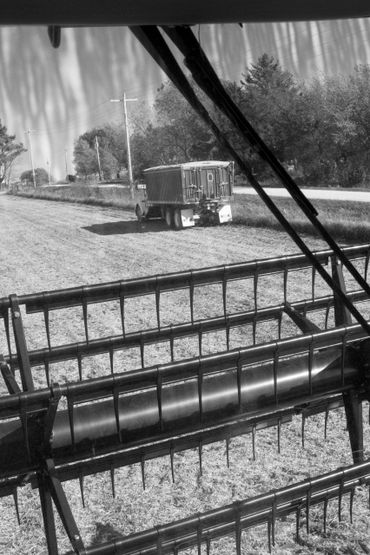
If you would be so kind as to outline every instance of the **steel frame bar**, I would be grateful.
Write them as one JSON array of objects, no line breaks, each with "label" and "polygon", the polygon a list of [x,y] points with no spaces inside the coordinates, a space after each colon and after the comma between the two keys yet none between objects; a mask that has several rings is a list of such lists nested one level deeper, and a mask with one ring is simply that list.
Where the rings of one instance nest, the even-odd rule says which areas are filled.
[{"label": "steel frame bar", "polygon": [[[363,461],[364,455],[363,426],[363,419],[362,404],[357,391],[352,390],[343,394],[343,401],[345,409],[347,424],[353,457],[355,463],[359,463]],[[352,321],[351,315],[347,308],[341,302],[337,295],[334,295],[334,304],[335,326],[351,325]],[[333,279],[341,290],[346,294],[346,289],[342,266],[339,260],[335,256],[332,259],[332,269]]]},{"label": "steel frame bar", "polygon": [[26,391],[32,391],[34,388],[29,358],[29,354],[26,341],[22,319],[19,303],[19,301],[16,295],[10,295],[9,299],[15,340],[18,358],[18,365],[20,372],[23,390]]},{"label": "steel frame bar", "polygon": [[[128,393],[139,389],[156,388],[159,375],[164,385],[181,380],[197,378],[199,374],[199,367],[201,363],[203,376],[215,374],[236,367],[239,361],[244,365],[256,365],[272,361],[277,353],[280,358],[305,355],[310,351],[322,351],[337,348],[340,353],[344,344],[347,348],[368,337],[359,324],[352,324],[351,326],[328,330],[308,335],[304,335],[244,348],[236,349],[218,354],[214,354],[187,360],[174,362],[87,380],[75,383],[61,384],[59,388],[61,395],[65,397],[71,396],[78,402],[82,402],[105,397],[111,395],[115,389],[119,389],[120,393]],[[26,399],[29,410],[43,410],[48,406],[49,400],[53,395],[53,388],[45,388],[25,395],[21,394],[0,397],[0,418],[11,418],[18,415],[22,399]]]},{"label": "steel frame bar", "polygon": [[[247,415],[252,418],[286,409],[293,411],[296,406],[322,400],[336,394],[348,392],[353,389],[367,397],[369,393],[363,379],[360,356],[356,350],[351,350],[351,335],[347,329],[330,331],[218,355],[214,355],[123,374],[0,398],[0,418],[16,418],[10,424],[6,422],[0,425],[0,433],[5,447],[0,455],[0,472],[5,477],[37,469],[37,456],[46,439],[40,436],[40,422],[55,416],[52,439],[49,443],[50,451],[56,462],[63,461],[68,462],[94,454],[101,455],[118,451],[122,446],[133,447],[146,443],[174,439],[176,435],[197,432],[207,433],[213,427],[224,426]],[[63,396],[67,398],[68,410],[52,411],[53,402]],[[28,460],[23,456],[22,441],[28,453]],[[360,325],[353,325],[359,330],[364,333]],[[333,346],[328,348],[331,337]]]},{"label": "steel frame bar", "polygon": [[[294,256],[269,259],[241,265],[232,265],[227,272],[225,267],[207,268],[205,277],[204,272],[189,284],[189,272],[176,273],[180,288],[189,287],[190,297],[191,322],[160,327],[159,304],[159,292],[169,287],[169,282],[174,287],[171,276],[156,276],[148,279],[158,284],[155,289],[158,329],[147,329],[143,331],[125,333],[123,324],[123,335],[89,340],[87,325],[87,298],[82,298],[84,316],[85,340],[76,343],[52,347],[50,340],[49,317],[49,305],[45,303],[45,293],[31,295],[34,303],[37,298],[42,304],[39,309],[44,313],[45,325],[48,347],[27,352],[23,333],[22,345],[17,355],[11,353],[9,340],[9,354],[4,357],[13,370],[20,366],[27,368],[43,364],[45,368],[47,383],[50,384],[49,367],[52,362],[74,359],[78,360],[80,379],[82,379],[82,357],[109,352],[112,372],[114,351],[139,346],[141,355],[141,366],[144,367],[144,349],[145,345],[166,341],[170,341],[171,360],[174,360],[174,341],[179,338],[198,334],[199,355],[202,356],[202,338],[205,333],[220,330],[225,331],[227,348],[229,350],[230,330],[235,327],[252,324],[253,344],[256,343],[256,326],[259,321],[278,320],[278,339],[281,338],[281,321],[283,311],[287,313],[306,334],[316,328],[306,319],[307,312],[326,308],[326,328],[330,309],[333,305],[336,312],[342,304],[336,295],[316,298],[272,307],[255,308],[255,310],[235,313],[227,313],[226,302],[227,279],[243,279],[245,275],[239,273],[240,266],[245,266],[249,268],[247,273],[250,278],[252,266],[255,286],[256,278],[260,272],[276,273],[273,269],[284,267],[284,298],[286,299],[286,284],[287,268],[301,269],[304,262],[302,255]],[[222,276],[223,290],[223,316],[194,321],[192,306],[194,283],[205,285],[219,281]],[[354,257],[365,256],[365,276],[367,272],[369,245],[359,247],[351,247],[351,252]],[[368,300],[366,293],[360,290],[347,293],[348,298],[354,303]],[[130,280],[131,286],[137,287],[136,293],[141,296],[143,279]],[[69,289],[50,293],[64,296],[69,294]],[[339,271],[334,260],[333,265],[333,275]],[[95,295],[95,302],[102,302],[101,298]],[[101,286],[84,287],[85,291]],[[3,307],[2,313],[5,321],[6,311]],[[320,256],[327,257],[327,253],[322,252]],[[68,296],[64,304],[69,305]],[[164,288],[157,286],[160,281]],[[21,320],[18,325],[23,329]],[[123,310],[120,316],[124,319]],[[237,272],[240,277],[235,277]],[[120,297],[122,302],[125,297]],[[131,290],[131,296],[135,295]],[[28,301],[24,299],[26,306]],[[342,310],[348,310],[344,306]]]},{"label": "steel frame bar", "polygon": [[[52,510],[51,499],[53,500],[68,536],[75,553],[82,555],[86,553],[80,534],[73,516],[67,499],[59,479],[56,475],[53,461],[48,458],[45,462],[45,471],[42,486],[44,488],[45,502],[45,507],[47,514],[46,526],[49,522],[49,530],[47,534],[49,541],[56,545],[55,527],[52,522],[53,518],[51,514]],[[53,552],[52,550],[50,553],[58,553],[57,549]]]},{"label": "steel frame bar", "polygon": [[[60,482],[74,478],[79,478],[83,497],[83,477],[87,474],[105,470],[110,470],[114,492],[114,469],[120,466],[140,462],[145,487],[145,460],[169,454],[174,477],[173,457],[177,451],[197,447],[201,469],[203,444],[226,440],[227,459],[230,439],[242,433],[251,433],[253,442],[252,449],[255,457],[255,435],[257,430],[267,426],[276,426],[278,452],[280,448],[281,425],[290,420],[294,413],[302,413],[302,431],[307,414],[328,410],[341,404],[337,394],[341,392],[346,412],[354,460],[359,461],[363,456],[363,442],[360,425],[362,400],[368,398],[367,377],[357,353],[367,335],[358,323],[320,332],[307,318],[307,311],[334,308],[337,324],[341,307],[336,295],[288,304],[286,294],[287,268],[284,272],[284,305],[257,309],[256,294],[259,269],[254,270],[255,311],[226,315],[226,286],[225,270],[222,282],[224,316],[195,321],[173,326],[160,327],[160,289],[157,278],[155,290],[158,329],[90,341],[87,326],[87,297],[83,295],[81,301],[86,341],[76,344],[51,347],[49,323],[49,305],[43,303],[39,309],[44,312],[48,348],[31,352],[27,350],[21,318],[13,323],[17,349],[20,345],[22,368],[34,366],[42,357],[45,367],[55,360],[64,360],[75,354],[80,364],[83,355],[99,352],[110,352],[112,373],[113,350],[125,346],[139,346],[142,353],[142,369],[88,381],[49,387],[45,390],[20,392],[15,386],[10,396],[0,398],[0,419],[13,418],[12,424],[0,423],[0,431],[5,447],[1,459],[0,495],[14,494],[17,512],[16,488],[26,480],[39,488],[49,553],[57,552],[52,500],[54,502],[76,553],[84,553],[84,548]],[[248,322],[255,326],[256,322],[271,319],[281,320],[283,310],[306,334],[302,336],[207,356],[200,356],[192,360],[173,362],[150,368],[144,366],[144,344],[173,340],[197,332],[201,351],[201,339],[203,334],[216,329],[226,329]],[[124,426],[128,408],[133,400],[139,398],[139,421],[141,404],[155,413],[154,420],[145,427],[140,424],[136,432],[132,433]],[[265,390],[263,411],[249,399],[247,375],[261,374],[261,381],[266,380],[268,366],[269,393]],[[294,358],[294,365],[305,369],[293,398],[280,386],[286,379],[283,368]],[[170,389],[186,403],[195,403],[193,412],[170,422],[168,408]],[[316,381],[315,365],[324,352],[328,356],[329,366],[336,369],[329,379]],[[230,387],[234,390],[226,405],[218,405],[216,415],[210,412],[209,399]],[[86,418],[93,423],[94,432],[88,440],[81,433]],[[336,266],[334,276],[338,286],[345,292],[341,267]],[[350,296],[360,302],[367,300],[364,291],[351,291]],[[13,371],[5,364],[8,372],[3,372],[11,389],[14,379]],[[19,306],[18,300],[11,299],[13,321]],[[6,444],[8,431],[18,438],[15,444]],[[60,397],[65,397],[67,410],[57,410]],[[8,359],[14,368],[19,361],[11,352]],[[194,289],[194,280],[188,284],[191,299]],[[270,259],[263,269],[271,273]],[[238,522],[236,534],[240,538],[241,528]],[[37,297],[45,302],[44,293]],[[125,296],[119,296],[122,304]],[[230,401],[234,408],[230,413]]]},{"label": "steel frame bar", "polygon": [[[280,320],[284,312],[306,333],[321,331],[318,327],[308,322],[306,316],[308,312],[323,310],[328,314],[331,309],[335,309],[334,296],[326,296],[317,298],[313,301],[301,301],[254,310],[229,314],[225,317],[221,316],[186,323],[164,326],[159,329],[146,329],[142,331],[128,333],[123,336],[114,336],[69,344],[29,351],[29,359],[31,368],[42,364],[46,367],[52,363],[75,359],[81,359],[85,356],[101,354],[133,347],[138,347],[142,349],[141,363],[144,368],[144,359],[143,347],[162,342],[173,342],[177,339],[194,335],[200,336],[213,331],[224,331],[228,334],[232,328],[251,324],[255,327],[257,323],[276,320]],[[347,293],[353,302],[365,302],[369,300],[363,290]],[[17,355],[4,356],[6,362],[15,370],[19,367]],[[256,344],[256,333],[253,333],[253,344]],[[280,334],[277,339],[281,339]],[[327,315],[325,319],[327,324]]]},{"label": "steel frame bar", "polygon": [[8,389],[9,394],[21,393],[21,389],[15,379],[14,373],[13,372],[5,361],[4,356],[0,354],[0,369],[5,383]]},{"label": "steel frame bar", "polygon": [[365,18],[369,16],[368,4],[364,0],[351,4],[342,1],[338,2],[318,3],[309,6],[286,0],[278,5],[254,3],[246,5],[234,0],[227,5],[221,2],[211,2],[207,0],[201,3],[192,1],[184,5],[174,6],[173,2],[166,0],[155,6],[149,0],[144,0],[134,5],[118,4],[112,0],[108,0],[103,7],[100,1],[91,0],[90,9],[86,11],[86,4],[81,1],[63,4],[40,0],[36,11],[19,0],[5,5],[1,21],[2,25],[13,26],[20,25],[47,26],[55,28],[49,32],[53,47],[58,47],[60,40],[60,29],[67,27],[90,27],[140,25],[146,24],[157,25],[179,25],[186,24],[190,25],[211,24],[236,24],[240,22],[264,23],[277,22]]},{"label": "steel frame bar", "polygon": [[[67,308],[80,305],[84,302],[88,304],[109,301],[136,296],[151,294],[185,288],[211,284],[240,279],[253,278],[256,274],[263,275],[268,275],[291,270],[300,270],[312,267],[312,262],[303,254],[294,254],[286,256],[207,268],[177,272],[172,274],[161,274],[140,278],[112,282],[87,286],[75,287],[66,289],[18,296],[18,304],[25,305],[27,313],[32,313],[46,310],[50,311],[60,308]],[[370,258],[370,244],[356,246],[343,248],[343,252],[351,259]],[[332,249],[313,252],[316,259],[326,265],[333,254]],[[2,297],[0,301],[0,317],[12,306],[9,297]]]},{"label": "steel frame bar", "polygon": [[[96,546],[86,547],[86,555],[149,555],[174,553],[196,545],[200,551],[202,545],[218,538],[234,535],[237,553],[241,553],[241,532],[249,528],[265,523],[269,524],[268,531],[268,543],[274,545],[274,531],[277,519],[295,512],[296,518],[296,532],[299,537],[301,515],[304,511],[309,522],[309,508],[322,503],[325,509],[329,500],[338,498],[338,517],[341,521],[341,507],[343,496],[349,494],[352,506],[355,488],[370,483],[370,461],[341,469],[282,488],[253,498],[235,502],[229,505],[164,525]],[[324,509],[324,528],[326,528],[326,513]]]},{"label": "steel frame bar", "polygon": [[[310,416],[343,407],[342,395],[334,395],[326,398],[319,398],[303,404],[277,411],[262,413],[257,416],[241,415],[236,419],[216,425],[191,430],[180,434],[176,433],[160,439],[154,436],[148,441],[144,439],[133,444],[113,446],[109,452],[97,452],[96,448],[85,458],[81,452],[74,462],[68,459],[64,462],[58,460],[55,464],[56,473],[60,481],[79,479],[81,483],[81,490],[83,496],[83,477],[100,472],[111,471],[112,474],[116,468],[139,463],[159,457],[170,456],[172,475],[174,480],[174,455],[179,452],[224,440],[227,448],[231,439],[244,434],[251,434],[253,459],[256,455],[256,433],[265,428],[275,426],[279,429],[282,425],[291,421],[293,414],[301,414],[304,420]],[[33,487],[37,487],[37,464],[25,466],[24,472],[18,473],[14,470],[14,476],[0,477],[0,496],[6,496],[12,494],[18,487],[27,483],[32,483]]]}]

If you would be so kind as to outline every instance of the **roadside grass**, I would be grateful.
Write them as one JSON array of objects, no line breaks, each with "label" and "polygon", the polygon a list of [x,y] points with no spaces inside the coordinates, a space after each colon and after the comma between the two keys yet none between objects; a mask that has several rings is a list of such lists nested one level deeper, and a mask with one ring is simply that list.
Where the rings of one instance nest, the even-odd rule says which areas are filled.
[{"label": "roadside grass", "polygon": [[[370,242],[370,223],[368,219],[369,208],[367,203],[320,199],[311,201],[318,212],[320,221],[336,239],[351,242]],[[77,185],[67,185],[65,186],[43,187],[36,190],[25,189],[10,193],[31,198],[106,206],[110,206],[124,209],[133,210],[137,201],[142,195],[137,192],[135,198],[131,199],[128,187]],[[233,222],[235,224],[276,229],[283,229],[279,223],[260,199],[254,195],[241,195],[235,194],[232,202]],[[315,234],[315,229],[292,199],[281,198],[273,200],[297,232]]]},{"label": "roadside grass", "polygon": [[[370,224],[368,216],[369,208],[368,203],[318,199],[311,202],[317,211],[319,220],[335,238],[342,241],[357,242],[366,242],[370,240]],[[282,230],[282,227],[262,201],[255,195],[235,195],[232,210],[234,223],[246,225],[253,227],[262,227]],[[274,201],[285,217],[294,228],[298,232],[316,235],[315,230],[307,218],[292,199],[274,199]]]},{"label": "roadside grass", "polygon": [[93,205],[119,207],[125,209],[135,208],[136,200],[130,198],[130,193],[128,187],[116,186],[100,186],[82,185],[78,185],[66,185],[47,187],[42,187],[35,189],[26,188],[11,191],[10,194],[30,198],[67,202],[87,204]]}]

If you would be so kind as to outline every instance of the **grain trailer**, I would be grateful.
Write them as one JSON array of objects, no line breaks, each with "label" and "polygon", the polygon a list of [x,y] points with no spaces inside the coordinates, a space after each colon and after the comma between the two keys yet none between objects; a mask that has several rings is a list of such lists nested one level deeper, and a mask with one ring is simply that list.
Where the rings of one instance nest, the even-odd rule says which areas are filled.
[{"label": "grain trailer", "polygon": [[230,222],[232,218],[230,202],[231,198],[234,178],[234,163],[229,161],[202,161],[154,167],[144,170],[145,181],[144,198],[137,203],[135,211],[139,220],[154,218],[163,218],[169,227],[179,229],[196,225],[217,224]]}]

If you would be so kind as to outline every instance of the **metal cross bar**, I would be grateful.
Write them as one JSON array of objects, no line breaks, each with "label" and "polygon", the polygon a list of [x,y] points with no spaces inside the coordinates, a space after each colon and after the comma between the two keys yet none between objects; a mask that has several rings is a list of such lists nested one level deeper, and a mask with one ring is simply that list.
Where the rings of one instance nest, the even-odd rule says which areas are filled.
[{"label": "metal cross bar", "polygon": [[[356,487],[370,483],[370,462],[366,461],[362,464],[344,468],[316,477],[264,494],[249,499],[238,501],[226,506],[195,515],[185,519],[167,524],[96,546],[86,548],[86,555],[135,555],[139,553],[143,555],[156,555],[158,551],[158,542],[160,538],[161,554],[172,553],[175,545],[181,551],[197,545],[200,550],[203,543],[226,536],[235,536],[237,553],[240,549],[241,531],[265,523],[270,523],[274,526],[276,519],[295,513],[297,521],[296,528],[299,536],[299,518],[308,502],[310,507],[321,504],[327,505],[328,500],[337,498],[340,505],[344,495],[350,494],[352,503],[353,493]],[[306,509],[306,518],[309,519],[309,514]],[[324,514],[324,528],[326,525],[326,519]],[[338,518],[342,517],[338,509]]]},{"label": "metal cross bar", "polygon": [[[154,442],[177,434],[203,430],[230,422],[242,415],[257,416],[267,411],[274,412],[356,389],[358,393],[370,396],[362,380],[363,370],[360,353],[361,343],[351,349],[346,330],[340,330],[347,349],[343,353],[339,330],[299,338],[227,353],[221,356],[208,356],[143,370],[58,387],[58,394],[66,396],[69,409],[56,412],[50,449],[55,460],[70,460],[93,453],[115,452],[122,445],[131,446],[144,441]],[[9,476],[13,472],[22,472],[36,461],[40,446],[40,415],[48,408],[55,393],[53,389],[0,398],[0,416],[6,418],[18,416],[19,420],[0,423],[0,430],[4,447],[0,454],[0,473]],[[18,453],[22,442],[29,452],[28,462]],[[328,347],[331,334],[336,338],[332,347]],[[23,417],[19,411],[27,400]],[[28,427],[24,433],[24,421]]]},{"label": "metal cross bar", "polygon": [[[337,295],[322,297],[317,297],[313,300],[300,301],[272,307],[257,308],[253,310],[227,314],[226,309],[226,287],[228,271],[223,266],[223,278],[222,282],[223,300],[222,316],[195,321],[192,315],[192,322],[163,326],[153,329],[147,329],[137,332],[124,333],[118,336],[90,340],[87,334],[87,300],[84,301],[84,316],[85,341],[52,347],[50,343],[49,314],[48,305],[43,306],[48,347],[32,351],[27,351],[25,341],[16,343],[19,347],[17,355],[10,353],[4,357],[13,370],[22,365],[22,367],[44,365],[48,384],[50,383],[49,372],[50,363],[70,359],[77,359],[79,368],[80,379],[82,379],[82,370],[81,363],[84,356],[93,355],[109,352],[111,359],[111,368],[113,373],[114,358],[114,351],[134,347],[140,347],[142,366],[144,366],[144,346],[169,340],[171,348],[171,359],[174,359],[174,339],[198,334],[201,355],[202,337],[204,333],[220,330],[225,331],[226,337],[227,349],[230,349],[230,332],[232,328],[249,324],[253,326],[253,342],[256,343],[256,323],[271,320],[278,320],[278,339],[281,335],[282,311],[286,312],[296,323],[301,322],[305,319],[307,325],[307,312],[322,309],[326,309],[326,318],[325,327],[327,328],[329,312],[333,306],[337,313],[339,307],[343,306]],[[270,259],[263,261],[255,261],[254,266],[255,278],[260,270],[272,272],[274,268],[279,267],[286,262],[286,256],[279,259]],[[352,303],[365,301],[369,299],[363,290],[350,292],[346,294]],[[220,279],[220,268],[207,268],[208,280]],[[334,260],[332,264],[334,276],[338,275],[339,269]],[[193,291],[194,274],[192,271],[189,287]],[[307,326],[299,326],[304,332],[308,332],[311,325]],[[229,273],[230,279],[235,279],[234,267]],[[33,295],[44,301],[45,293]],[[161,281],[157,275],[155,283],[166,282],[163,275]],[[362,250],[355,249],[353,253],[357,257]],[[194,301],[191,299],[191,314],[194,310],[193,305]],[[182,272],[181,277],[188,276],[189,272]],[[66,294],[69,290],[54,292]],[[85,290],[95,288],[96,286],[85,287]],[[159,324],[158,302],[157,307],[157,319]],[[338,282],[338,287],[344,288],[342,284]],[[285,269],[293,263],[291,259],[288,265]],[[122,287],[119,292],[121,300],[122,291]],[[180,279],[183,288],[185,282]],[[295,270],[302,267],[295,266]],[[203,275],[201,281],[205,280]],[[275,266],[276,261],[280,262]],[[344,306],[343,310],[348,311]]]},{"label": "metal cross bar", "polygon": [[[236,367],[239,361],[248,366],[271,362],[277,349],[281,358],[300,356],[306,356],[310,349],[330,354],[334,350],[337,356],[341,357],[343,341],[347,348],[358,343],[362,345],[367,336],[358,324],[354,324],[348,327],[328,330],[309,335],[304,335],[216,354],[207,355],[200,358],[204,375],[216,374]],[[136,389],[142,389],[156,387],[159,368],[164,383],[172,383],[178,380],[185,380],[197,378],[199,365],[199,357],[183,361],[178,361],[161,365],[88,380],[81,382],[59,385],[62,396],[73,396],[76,401],[81,402],[87,400],[97,399],[110,395],[115,387],[119,387],[121,392],[127,393]],[[18,395],[0,397],[0,419],[16,416],[19,410],[19,405],[24,396]],[[46,409],[49,398],[52,393],[50,389],[43,389],[27,394],[27,403],[30,408]]]},{"label": "metal cross bar", "polygon": [[[184,271],[171,274],[165,274],[99,284],[18,296],[18,304],[25,305],[27,313],[77,306],[81,306],[82,302],[91,303],[103,302],[135,296],[154,294],[158,291],[162,292],[209,284],[248,278],[253,278],[256,272],[260,275],[274,274],[288,270],[300,270],[311,267],[312,264],[303,253],[286,256],[200,269]],[[343,252],[351,259],[366,258],[370,250],[370,244],[343,248]],[[327,264],[333,254],[333,250],[314,251],[315,258],[322,264]],[[0,317],[11,306],[9,297],[0,298]]]},{"label": "metal cross bar", "polygon": [[[199,335],[214,331],[225,331],[229,333],[232,328],[247,325],[274,320],[280,320],[283,311],[305,332],[320,331],[318,327],[308,323],[306,313],[311,312],[325,310],[327,315],[330,309],[334,309],[334,296],[316,297],[315,301],[299,301],[283,305],[262,308],[255,310],[228,314],[226,317],[222,316],[195,321],[191,323],[176,324],[164,326],[160,329],[147,329],[142,331],[126,333],[123,338],[122,335],[90,340],[89,342],[80,342],[35,350],[29,352],[29,359],[31,367],[42,365],[48,365],[54,362],[76,359],[81,359],[86,356],[108,353],[127,348],[137,347],[169,341],[193,335]],[[353,302],[367,302],[369,297],[361,290],[347,293]],[[4,357],[13,369],[17,369],[19,365],[17,354]],[[304,319],[307,325],[303,326]]]},{"label": "metal cross bar", "polygon": [[[200,444],[205,445],[225,440],[229,448],[231,438],[245,434],[252,434],[254,440],[258,431],[268,427],[283,425],[291,421],[293,414],[301,414],[306,418],[312,415],[343,407],[342,395],[334,395],[327,398],[320,398],[293,408],[284,409],[271,413],[267,412],[258,416],[238,415],[237,419],[217,425],[208,425],[201,429],[192,430],[179,434],[175,434],[153,441],[143,440],[135,444],[120,445],[106,453],[92,453],[85,457],[81,454],[75,461],[69,461],[58,460],[56,467],[58,478],[62,481],[79,479],[83,491],[83,477],[98,472],[112,471],[116,468],[142,462],[143,452],[146,460],[167,456],[171,457],[173,479],[173,458],[176,453],[189,449],[198,448]],[[16,488],[29,482],[37,488],[37,465],[24,466],[23,473],[13,470],[14,476],[0,477],[0,496],[6,496],[12,494]]]}]

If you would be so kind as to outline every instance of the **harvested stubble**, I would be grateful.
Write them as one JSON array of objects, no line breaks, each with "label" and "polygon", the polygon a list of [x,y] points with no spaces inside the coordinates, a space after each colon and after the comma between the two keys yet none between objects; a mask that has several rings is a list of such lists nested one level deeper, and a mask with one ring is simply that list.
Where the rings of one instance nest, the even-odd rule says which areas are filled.
[{"label": "harvested stubble", "polygon": [[[85,478],[85,493],[86,509],[82,508],[79,483],[71,482],[64,485],[78,525],[87,544],[142,530],[279,487],[352,463],[344,414],[339,410],[329,414],[328,440],[323,440],[324,426],[323,414],[310,418],[306,424],[305,450],[301,450],[301,419],[296,418],[282,429],[282,450],[278,455],[276,429],[258,432],[256,460],[253,462],[251,436],[231,440],[230,465],[227,469],[224,443],[205,447],[203,454],[203,475],[199,474],[198,452],[190,451],[175,455],[175,484],[172,483],[169,459],[149,461],[145,466],[146,488],[143,492],[140,464],[118,470],[116,478],[116,499],[111,498],[109,473]],[[182,236],[169,232],[146,234],[144,245],[142,235],[114,236],[115,241],[102,242],[95,258],[91,258],[92,245],[83,244],[78,236],[81,225],[90,225],[92,217],[98,222],[132,217],[122,212],[79,208],[79,222],[73,210],[53,207],[53,218],[69,220],[67,228],[60,231],[79,253],[70,251],[70,264],[64,266],[49,256],[48,270],[54,277],[53,288],[108,280],[107,276],[126,277],[159,273],[165,268],[172,271],[193,267],[208,266],[223,262],[234,262],[296,251],[282,233],[239,227],[191,230]],[[328,532],[323,533],[321,510],[313,511],[311,533],[308,537],[302,527],[302,544],[294,544],[295,529],[292,518],[278,524],[275,553],[365,553],[369,549],[369,517],[364,490],[359,490],[354,509],[354,524],[349,526],[348,507],[344,504],[344,521],[338,525],[335,502],[329,504]],[[17,526],[12,499],[1,500],[2,514],[0,541],[0,553],[38,554],[46,553],[37,493],[26,488],[20,491],[21,525]],[[9,226],[13,233],[6,239],[8,271],[17,273],[17,293],[46,289],[44,281],[48,282],[38,270],[45,262],[40,249],[34,250],[22,275],[19,260],[24,249],[16,247],[17,231],[13,221]],[[117,315],[116,308],[104,306],[92,317],[91,324],[96,333],[114,333]],[[267,553],[266,527],[243,534],[243,553],[250,555]],[[70,340],[83,325],[81,314],[73,326],[70,314],[62,318],[54,339]],[[235,552],[235,540],[227,538],[213,543],[211,554],[228,555]],[[173,318],[183,316],[184,304],[169,299],[163,306]],[[277,296],[281,286],[267,280],[261,300],[268,305],[272,290]],[[71,379],[67,364],[54,370],[54,381]],[[107,367],[100,361],[86,369],[86,375],[107,372]],[[139,327],[145,324],[145,312],[132,307],[132,316],[138,319],[132,323]],[[47,202],[35,207],[35,218],[47,220]],[[296,296],[302,298],[303,280],[298,278],[291,286]],[[58,521],[61,552],[70,548]],[[178,348],[181,356],[190,356],[192,345],[184,343]],[[37,336],[42,328],[32,324],[35,346],[46,339]],[[156,256],[134,257],[135,248],[139,253],[155,252]],[[369,445],[369,425],[365,422],[365,445]],[[217,349],[218,338],[210,340],[209,349]],[[237,290],[231,301],[237,305],[241,299]],[[4,293],[14,292],[9,279]],[[40,225],[30,222],[31,229],[42,228],[42,220]],[[19,200],[27,211],[30,205],[25,200]],[[51,249],[58,239],[51,234]],[[213,307],[208,299],[202,310]],[[158,355],[155,351],[150,357],[154,363]],[[41,235],[37,241],[39,245],[46,241]],[[59,237],[58,248],[65,252]],[[186,552],[196,554],[196,549]],[[193,244],[188,251],[189,240]]]}]

